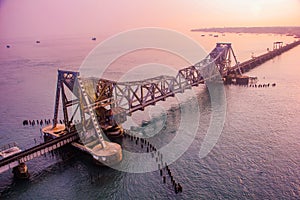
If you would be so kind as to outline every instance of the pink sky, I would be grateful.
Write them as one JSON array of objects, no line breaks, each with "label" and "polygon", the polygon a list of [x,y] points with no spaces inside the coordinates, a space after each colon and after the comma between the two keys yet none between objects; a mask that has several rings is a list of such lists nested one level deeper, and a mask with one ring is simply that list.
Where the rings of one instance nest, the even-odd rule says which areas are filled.
[{"label": "pink sky", "polygon": [[48,0],[0,0],[0,38],[57,36],[64,35],[96,35],[100,33],[108,35],[134,28],[154,26],[159,27],[169,28],[184,32],[194,28],[210,27],[239,26],[300,26],[300,0],[253,0],[249,1],[239,0],[156,0],[149,1],[139,0],[132,0],[128,1],[122,0]]}]

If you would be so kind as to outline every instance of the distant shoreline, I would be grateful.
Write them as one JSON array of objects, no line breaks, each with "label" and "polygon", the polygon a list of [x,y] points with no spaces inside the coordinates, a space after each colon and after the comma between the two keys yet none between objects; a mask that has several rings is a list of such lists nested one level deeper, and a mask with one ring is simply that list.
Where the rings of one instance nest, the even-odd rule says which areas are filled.
[{"label": "distant shoreline", "polygon": [[206,32],[229,33],[266,33],[279,34],[283,34],[300,38],[300,27],[226,27],[220,28],[222,27],[218,27],[214,28],[205,28],[193,29],[190,31]]}]

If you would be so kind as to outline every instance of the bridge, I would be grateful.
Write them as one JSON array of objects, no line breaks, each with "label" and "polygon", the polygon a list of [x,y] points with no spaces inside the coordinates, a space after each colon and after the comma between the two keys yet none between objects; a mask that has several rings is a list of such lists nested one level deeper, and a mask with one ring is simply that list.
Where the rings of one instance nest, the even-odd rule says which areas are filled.
[{"label": "bridge", "polygon": [[234,66],[231,69],[232,71],[241,70],[242,74],[243,73],[247,72],[254,68],[275,57],[280,55],[285,52],[299,45],[300,44],[300,40],[291,43],[284,46],[282,42],[274,42],[273,46],[273,50],[269,51],[266,53],[256,57],[254,57],[251,59]]},{"label": "bridge", "polygon": [[20,164],[33,159],[47,153],[52,151],[63,146],[79,139],[78,134],[75,130],[63,136],[41,144],[33,147],[24,151],[22,151],[11,156],[5,158],[0,161],[0,173],[1,173],[10,169],[12,169]]},{"label": "bridge", "polygon": [[[79,72],[58,70],[57,84],[54,111],[54,118],[52,127],[55,128],[58,124],[58,115],[60,100],[63,108],[65,130],[67,133],[48,142],[36,146],[8,157],[0,160],[0,173],[13,168],[20,164],[67,144],[71,143],[80,139],[82,143],[88,146],[92,138],[96,143],[89,147],[87,151],[91,153],[93,157],[103,162],[107,159],[102,156],[104,150],[113,148],[117,153],[109,155],[116,159],[112,162],[122,159],[122,154],[120,148],[113,143],[107,141],[102,129],[107,122],[107,118],[113,117],[117,125],[126,121],[126,117],[136,111],[141,110],[148,106],[153,105],[160,101],[165,101],[168,97],[172,97],[179,93],[184,93],[184,91],[198,85],[217,80],[224,80],[231,75],[235,76],[239,76],[262,63],[300,44],[299,41],[283,46],[280,42],[275,44],[273,50],[250,60],[240,63],[237,60],[234,52],[230,43],[217,43],[216,47],[201,61],[191,66],[179,70],[176,76],[163,75],[145,80],[126,82],[118,82],[95,77],[81,78]],[[75,125],[74,118],[79,115],[81,121]]]}]

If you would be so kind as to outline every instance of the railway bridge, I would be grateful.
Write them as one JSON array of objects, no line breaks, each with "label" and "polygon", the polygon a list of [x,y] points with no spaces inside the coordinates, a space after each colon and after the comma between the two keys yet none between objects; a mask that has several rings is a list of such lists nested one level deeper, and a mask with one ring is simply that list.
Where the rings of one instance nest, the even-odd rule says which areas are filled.
[{"label": "railway bridge", "polygon": [[[231,77],[237,78],[246,72],[264,62],[300,44],[300,40],[295,42],[284,46],[279,43],[274,44],[274,49],[262,55],[242,63],[238,62],[232,47],[231,43],[217,43],[215,48],[201,61],[193,65],[179,70],[176,76],[163,75],[140,81],[124,82],[119,82],[103,79],[99,77],[81,77],[79,72],[58,70],[53,122],[52,129],[58,126],[58,117],[59,105],[61,101],[64,118],[64,130],[65,134],[52,140],[17,153],[0,160],[0,173],[16,167],[20,164],[67,144],[80,140],[82,144],[87,144],[91,137],[97,141],[91,148],[87,150],[93,157],[101,162],[109,162],[100,154],[106,154],[105,150],[113,148],[117,153],[111,155],[113,159],[122,160],[122,153],[120,149],[111,142],[107,141],[103,131],[113,116],[114,122],[110,127],[125,122],[127,116],[138,110],[144,110],[146,106],[154,105],[159,101],[165,101],[168,97],[172,97],[178,93],[184,93],[184,91],[200,84],[204,84],[211,81],[223,81]],[[80,122],[75,123],[75,119],[79,114]],[[88,139],[86,133],[90,133]],[[109,160],[113,163],[115,161]],[[111,163],[104,163],[109,165]]]}]

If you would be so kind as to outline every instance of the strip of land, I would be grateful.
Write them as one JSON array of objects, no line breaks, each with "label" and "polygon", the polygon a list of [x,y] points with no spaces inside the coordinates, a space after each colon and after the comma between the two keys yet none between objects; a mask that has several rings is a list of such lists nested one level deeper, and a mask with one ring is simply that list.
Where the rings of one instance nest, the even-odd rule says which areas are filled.
[{"label": "strip of land", "polygon": [[217,27],[213,28],[206,28],[192,29],[191,31],[207,32],[228,33],[267,33],[278,34],[282,34],[290,36],[295,36],[295,38],[300,38],[300,27]]}]

